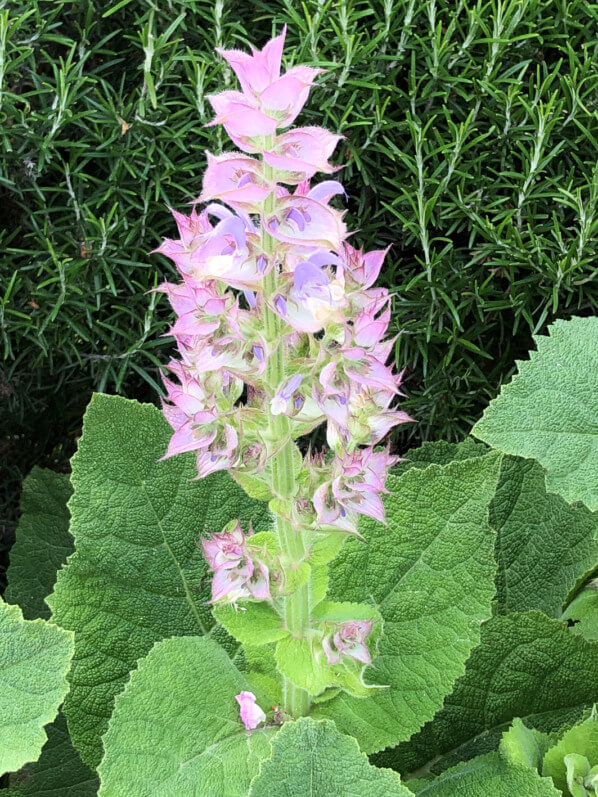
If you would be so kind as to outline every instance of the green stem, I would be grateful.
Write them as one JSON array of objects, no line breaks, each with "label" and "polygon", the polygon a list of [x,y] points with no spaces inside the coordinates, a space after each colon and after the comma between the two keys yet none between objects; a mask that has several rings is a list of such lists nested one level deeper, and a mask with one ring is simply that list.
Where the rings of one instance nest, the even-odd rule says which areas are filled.
[{"label": "green stem", "polygon": [[[290,422],[286,415],[269,415],[269,436],[274,447],[281,446],[270,460],[272,489],[276,497],[289,501],[294,501],[296,487],[293,454],[295,447],[290,435]],[[269,358],[266,373],[266,381],[273,393],[286,377],[286,353],[283,338],[285,322],[264,304],[264,333],[270,347],[277,347]],[[310,624],[309,584],[305,584],[284,599],[284,617],[285,625],[292,635],[298,638],[305,636]],[[288,521],[277,515],[275,526],[281,550],[289,562],[298,563],[304,559],[306,551],[305,541],[301,532],[294,529]],[[292,717],[305,716],[310,710],[310,694],[305,690],[297,687],[283,676],[283,689],[285,708]],[[277,292],[278,272],[275,266],[264,280],[265,295],[272,298]],[[262,233],[262,243],[265,254],[272,256],[277,242],[263,228]],[[264,201],[264,213],[266,217],[273,212],[275,199],[273,193]],[[267,179],[274,180],[273,170],[264,163]]]}]

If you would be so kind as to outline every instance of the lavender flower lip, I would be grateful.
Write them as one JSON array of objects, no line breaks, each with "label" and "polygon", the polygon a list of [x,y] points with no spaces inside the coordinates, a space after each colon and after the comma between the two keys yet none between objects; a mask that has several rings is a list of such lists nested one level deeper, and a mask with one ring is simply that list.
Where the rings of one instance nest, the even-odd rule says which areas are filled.
[{"label": "lavender flower lip", "polygon": [[291,208],[287,215],[287,220],[292,221],[295,223],[300,231],[304,231],[306,226],[306,222],[311,220],[308,213],[302,213],[298,210],[294,208]]},{"label": "lavender flower lip", "polygon": [[283,296],[280,295],[276,297],[274,304],[279,313],[283,316],[287,316],[287,308],[286,301]]},{"label": "lavender flower lip", "polygon": [[256,301],[255,292],[246,290],[243,293],[248,304],[251,309],[255,309],[257,303]]},{"label": "lavender flower lip", "polygon": [[[235,72],[242,88],[208,97],[217,115],[211,124],[222,124],[240,152],[208,153],[202,191],[189,217],[173,211],[180,239],[164,241],[158,250],[173,260],[183,279],[180,286],[162,285],[178,318],[172,329],[181,358],[169,366],[178,381],[165,377],[164,414],[174,431],[166,457],[193,451],[199,478],[224,468],[243,486],[257,484],[270,497],[274,531],[265,538],[245,532],[236,520],[200,543],[212,577],[212,604],[245,607],[257,601],[268,605],[285,633],[310,642],[314,666],[330,670],[351,691],[372,659],[373,621],[348,617],[341,620],[313,619],[312,580],[296,582],[296,570],[309,561],[314,540],[327,534],[356,535],[359,514],[385,522],[382,495],[388,469],[398,460],[388,451],[373,448],[393,426],[412,420],[394,406],[401,380],[386,363],[393,342],[384,338],[391,319],[387,289],[372,287],[382,267],[387,249],[365,253],[349,245],[343,215],[330,201],[347,194],[339,181],[327,179],[310,186],[313,175],[338,171],[328,162],[341,136],[315,126],[287,130],[307,100],[312,83],[321,70],[299,65],[281,73],[285,31],[257,52],[219,51]],[[291,717],[307,714],[311,705],[311,692],[284,677],[285,710]],[[302,457],[294,440],[324,422],[331,457],[316,453]],[[243,724],[250,732],[267,718],[250,691],[236,695]],[[208,203],[200,214],[195,210],[198,202]]]}]

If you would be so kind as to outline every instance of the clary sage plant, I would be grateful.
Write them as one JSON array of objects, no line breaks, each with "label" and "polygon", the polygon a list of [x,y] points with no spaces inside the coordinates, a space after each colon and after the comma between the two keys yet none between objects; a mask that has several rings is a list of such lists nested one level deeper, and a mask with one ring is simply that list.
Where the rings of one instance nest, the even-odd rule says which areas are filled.
[{"label": "clary sage plant", "polygon": [[[471,431],[478,440],[426,443],[397,460],[383,444],[389,429],[411,419],[399,409],[401,377],[388,366],[390,297],[376,282],[386,251],[363,252],[350,245],[338,204],[344,193],[340,183],[327,177],[339,137],[317,127],[288,129],[303,106],[318,70],[298,66],[280,75],[284,32],[258,52],[223,51],[242,87],[211,97],[217,118],[241,151],[209,156],[202,193],[189,214],[174,213],[180,236],[158,247],[176,262],[182,282],[160,286],[173,305],[178,356],[169,366],[164,409],[98,393],[89,404],[70,476],[35,469],[24,485],[23,514],[10,555],[7,590],[0,604],[0,775],[8,772],[9,795],[70,794],[109,797],[253,797],[360,794],[364,797],[485,797],[496,794],[521,797],[598,796],[598,664],[597,517],[598,318],[557,320]],[[325,451],[296,443],[325,423]]]},{"label": "clary sage plant", "polygon": [[[234,606],[236,625],[246,625],[242,637],[251,645],[255,619],[264,617],[264,603],[270,616],[270,632],[278,625],[291,636],[280,641],[279,663],[284,679],[284,713],[295,718],[308,713],[313,698],[330,688],[366,697],[370,690],[362,676],[380,632],[381,619],[372,606],[327,604],[325,563],[335,555],[348,535],[357,535],[359,514],[385,521],[381,496],[389,468],[399,460],[378,445],[394,426],[412,420],[396,406],[402,378],[387,363],[395,339],[386,337],[392,300],[386,288],[374,287],[387,250],[364,252],[351,246],[342,213],[329,203],[345,191],[336,179],[311,183],[316,173],[336,173],[329,160],[341,137],[319,127],[290,128],[307,100],[310,87],[321,70],[298,65],[280,75],[285,31],[259,51],[219,50],[235,72],[242,91],[225,91],[209,98],[216,114],[212,124],[221,124],[238,150],[208,156],[202,192],[197,202],[208,204],[187,216],[173,210],[180,238],[164,240],[157,251],[173,259],[183,281],[163,284],[177,317],[172,330],[180,358],[171,362],[164,413],[174,432],[165,457],[195,451],[198,478],[227,469],[251,497],[268,499],[277,534],[255,533],[234,521],[201,542],[211,572],[213,606]],[[325,422],[328,452],[301,452],[295,441]],[[243,722],[251,729],[266,718],[251,692],[238,695]],[[227,627],[226,614],[217,615]]]}]

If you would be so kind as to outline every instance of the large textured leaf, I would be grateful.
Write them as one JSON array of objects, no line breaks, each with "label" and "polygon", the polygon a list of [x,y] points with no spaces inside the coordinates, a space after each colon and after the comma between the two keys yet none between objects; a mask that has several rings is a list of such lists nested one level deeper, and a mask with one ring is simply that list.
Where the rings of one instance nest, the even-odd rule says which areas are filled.
[{"label": "large textured leaf", "polygon": [[392,469],[393,474],[400,475],[413,466],[422,470],[431,464],[446,465],[454,461],[459,461],[488,455],[489,451],[487,446],[469,437],[458,443],[454,443],[446,441],[427,441],[417,448],[409,450],[404,456],[403,460]]},{"label": "large textured leaf", "polygon": [[543,469],[534,461],[510,457],[504,457],[498,487],[490,508],[489,522],[497,532],[496,557],[498,565],[497,586],[499,610],[503,612],[539,609],[552,616],[559,617],[572,590],[584,574],[593,569],[598,561],[598,516],[581,505],[573,507],[558,495],[546,492]]},{"label": "large textured leaf", "polygon": [[410,741],[373,758],[380,765],[391,766],[403,773],[421,769],[439,772],[456,759],[467,758],[496,747],[504,728],[515,717],[521,717],[528,726],[544,731],[556,731],[566,723],[575,722],[586,708],[596,700],[598,679],[598,645],[570,632],[564,624],[535,611],[494,617],[483,626],[481,643],[473,652],[467,664],[465,675],[459,679],[441,711]]},{"label": "large textured leaf", "polygon": [[10,551],[10,565],[7,572],[8,585],[4,596],[6,601],[20,606],[26,619],[50,618],[50,611],[43,599],[52,592],[56,579],[56,574],[74,548],[73,539],[69,532],[69,513],[66,505],[73,491],[68,476],[35,467],[24,481],[21,503],[21,517],[17,528],[15,542]]},{"label": "large textured leaf", "polygon": [[490,404],[482,418],[473,428],[473,434],[493,447],[510,454],[537,459],[547,471],[546,480],[549,491],[559,493],[569,502],[582,501],[592,510],[598,510],[598,318],[574,318],[568,321],[558,320],[549,327],[550,337],[536,336],[537,351],[531,352],[529,361],[518,362],[519,372]]},{"label": "large textured leaf", "polygon": [[361,752],[355,740],[338,732],[332,722],[303,718],[285,724],[272,741],[272,756],[261,763],[260,772],[251,785],[248,797],[305,797],[309,795],[320,795],[328,797],[407,797],[413,794],[400,783],[399,775],[391,770],[377,768],[370,765],[365,754]]},{"label": "large textured leaf", "polygon": [[160,462],[171,432],[157,408],[116,397],[95,395],[87,411],[78,451],[73,460],[72,484],[75,492],[69,504],[77,550],[59,576],[54,594],[47,599],[57,623],[75,631],[75,654],[69,680],[71,689],[63,707],[73,742],[85,762],[95,769],[102,755],[101,736],[107,727],[115,695],[120,692],[139,658],[146,655],[156,641],[173,636],[208,633],[213,626],[209,605],[204,561],[196,541],[203,531],[219,530],[235,516],[258,527],[266,522],[266,506],[250,500],[228,476],[219,474],[194,482],[194,459],[191,453]]},{"label": "large textured leaf", "polygon": [[567,620],[573,632],[580,634],[589,640],[598,641],[598,588],[594,580],[594,586],[585,588],[580,592],[564,611],[562,619]]},{"label": "large textured leaf", "polygon": [[251,732],[246,731],[241,721],[235,695],[248,688],[248,684],[219,645],[207,638],[178,637],[158,642],[145,659],[140,661],[124,691],[117,698],[109,729],[104,737],[105,757],[99,768],[101,797],[170,797],[174,795],[191,797],[246,797],[251,780],[257,774],[260,761],[270,754],[270,740],[277,728],[264,726]]},{"label": "large textured leaf", "polygon": [[[64,716],[60,712],[54,722],[46,727],[47,741],[42,750],[39,760],[26,766],[18,772],[11,775],[9,780],[10,786],[6,796],[37,797],[91,797],[96,794],[99,786],[99,779],[81,760],[77,752],[72,745]],[[0,791],[0,795],[5,796],[5,792]]]},{"label": "large textured leaf", "polygon": [[489,616],[494,589],[494,535],[487,522],[488,506],[496,487],[500,458],[494,454],[441,466],[432,465],[424,470],[412,468],[399,478],[389,477],[386,507],[388,526],[368,521],[360,528],[367,541],[350,540],[331,566],[331,598],[361,602],[374,601],[384,618],[384,631],[373,666],[366,670],[365,681],[386,686],[367,700],[359,700],[344,693],[314,709],[314,715],[333,719],[341,731],[356,737],[362,749],[370,753],[409,737],[442,706],[442,701],[464,669],[466,658],[479,640],[481,622]]},{"label": "large textured leaf", "polygon": [[[504,456],[496,494],[490,506],[489,523],[497,532],[496,548],[498,605],[501,612],[538,609],[558,618],[571,592],[598,563],[598,516],[581,505],[573,507],[558,495],[546,492],[544,471],[535,461]],[[467,437],[462,443],[428,442],[416,449],[407,452],[403,461],[392,470],[398,476],[411,468],[425,468],[430,464],[443,464],[487,455],[488,447]]]},{"label": "large textured leaf", "polygon": [[448,770],[439,777],[423,785],[416,793],[420,797],[560,797],[561,793],[556,789],[549,778],[542,778],[537,771],[525,766],[510,763],[497,753],[489,753],[458,765]]},{"label": "large textured leaf", "polygon": [[73,651],[72,634],[42,620],[24,620],[20,608],[0,601],[0,773],[17,770],[24,764],[38,758],[46,739],[44,726],[53,720],[68,688],[66,677]]}]

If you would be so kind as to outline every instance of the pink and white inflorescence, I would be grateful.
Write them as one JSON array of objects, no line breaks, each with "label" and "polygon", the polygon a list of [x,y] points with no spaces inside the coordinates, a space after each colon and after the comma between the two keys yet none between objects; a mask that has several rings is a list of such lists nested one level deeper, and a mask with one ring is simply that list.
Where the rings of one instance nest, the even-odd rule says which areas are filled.
[{"label": "pink and white inflorescence", "polygon": [[[359,512],[384,520],[380,497],[388,468],[396,461],[388,452],[373,450],[394,426],[412,420],[394,404],[400,393],[401,377],[387,363],[394,340],[385,338],[390,319],[388,289],[374,286],[387,250],[363,252],[348,244],[343,215],[329,201],[346,193],[338,181],[327,180],[310,186],[313,175],[335,171],[328,161],[340,137],[318,127],[288,129],[306,102],[312,82],[321,70],[298,65],[280,76],[284,32],[258,52],[220,51],[239,79],[243,91],[225,91],[209,98],[217,116],[211,124],[221,123],[240,151],[209,156],[200,201],[208,203],[199,214],[194,207],[190,217],[173,211],[180,238],[164,240],[157,250],[173,260],[182,277],[182,283],[162,285],[178,318],[170,331],[176,340],[180,357],[169,365],[176,380],[165,379],[168,398],[163,410],[174,432],[166,457],[195,450],[200,478],[216,470],[260,472],[273,452],[266,437],[267,411],[287,414],[295,437],[326,422],[328,443],[336,457],[319,463],[309,484],[313,494],[303,496],[301,522],[355,533]],[[284,346],[289,375],[273,394],[264,377],[275,346]],[[266,305],[284,321],[284,337],[275,341],[265,339],[263,313]],[[276,295],[267,295],[266,277],[273,268],[277,273]],[[277,241],[275,252],[263,252],[263,230]],[[274,198],[266,213],[266,197]]]},{"label": "pink and white inflorescence", "polygon": [[[211,124],[222,124],[237,150],[208,156],[202,191],[189,216],[173,211],[179,238],[164,240],[157,250],[173,260],[182,278],[180,284],[162,283],[177,318],[171,330],[180,356],[170,364],[171,377],[164,380],[167,394],[163,412],[174,431],[165,457],[195,452],[198,479],[221,469],[269,484],[272,498],[286,499],[286,520],[296,532],[356,534],[359,513],[385,522],[381,497],[388,470],[398,459],[379,445],[393,427],[412,420],[396,406],[402,378],[387,364],[395,339],[387,337],[391,297],[384,287],[374,287],[388,250],[365,252],[350,245],[343,215],[333,204],[346,197],[342,184],[333,178],[311,184],[316,173],[330,175],[338,170],[328,162],[342,137],[317,126],[289,129],[307,100],[312,83],[321,70],[299,65],[280,75],[285,31],[259,51],[219,50],[235,73],[242,88],[208,97],[216,114]],[[201,543],[213,575],[212,601],[272,600],[269,566],[247,547],[249,538],[236,525]],[[287,439],[292,441],[325,422],[329,454],[306,454],[289,507],[289,495],[278,495],[269,473],[269,463],[287,442],[272,435],[272,418],[284,418]],[[344,656],[367,664],[371,658],[365,643],[372,624],[349,621],[323,642],[330,664]],[[273,357],[285,364],[279,381],[273,383]],[[266,317],[276,318],[276,335],[269,334]]]}]

